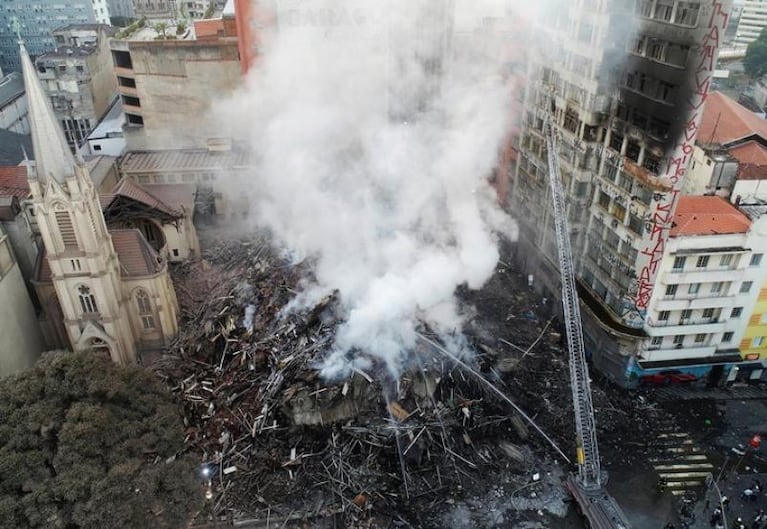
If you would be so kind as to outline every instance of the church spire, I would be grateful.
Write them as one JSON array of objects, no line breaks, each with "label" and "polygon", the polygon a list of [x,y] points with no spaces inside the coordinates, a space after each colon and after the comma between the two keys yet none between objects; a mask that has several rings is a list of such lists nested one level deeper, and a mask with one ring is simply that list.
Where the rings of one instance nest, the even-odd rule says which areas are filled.
[{"label": "church spire", "polygon": [[66,178],[74,174],[75,160],[69,148],[65,137],[48,99],[37,76],[34,66],[23,43],[19,41],[20,55],[24,81],[28,103],[28,109],[33,146],[37,177],[41,182],[45,182],[48,178],[52,178],[62,185]]}]

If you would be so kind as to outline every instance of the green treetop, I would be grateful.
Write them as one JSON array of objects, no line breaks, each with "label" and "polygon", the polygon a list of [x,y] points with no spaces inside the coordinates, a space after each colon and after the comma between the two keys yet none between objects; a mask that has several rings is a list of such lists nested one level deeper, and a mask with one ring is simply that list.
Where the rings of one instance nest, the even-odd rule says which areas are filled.
[{"label": "green treetop", "polygon": [[179,407],[153,373],[138,367],[121,367],[94,353],[48,353],[31,370],[0,380],[0,528],[81,529],[184,528],[200,504],[202,493],[196,474],[196,461],[189,455],[179,455],[183,449],[183,430]]}]

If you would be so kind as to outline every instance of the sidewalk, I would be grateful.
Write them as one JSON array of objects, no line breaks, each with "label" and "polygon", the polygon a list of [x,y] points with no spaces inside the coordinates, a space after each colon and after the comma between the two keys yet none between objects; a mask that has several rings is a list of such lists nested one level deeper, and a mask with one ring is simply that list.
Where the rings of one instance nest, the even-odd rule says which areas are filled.
[{"label": "sidewalk", "polygon": [[[767,485],[767,474],[760,474],[744,473],[734,477],[730,476],[726,479],[724,477],[717,483],[722,496],[726,496],[730,499],[729,508],[724,512],[727,529],[733,529],[735,520],[740,517],[749,529],[755,516],[759,509],[767,510],[767,495],[764,490]],[[702,493],[693,510],[694,520],[692,524],[688,526],[692,529],[708,529],[712,527],[709,522],[712,512],[719,504],[719,495],[713,485]],[[741,495],[744,489],[750,487],[755,478],[762,483],[762,491],[752,500],[741,499]],[[677,528],[684,528],[681,518],[673,522]]]}]

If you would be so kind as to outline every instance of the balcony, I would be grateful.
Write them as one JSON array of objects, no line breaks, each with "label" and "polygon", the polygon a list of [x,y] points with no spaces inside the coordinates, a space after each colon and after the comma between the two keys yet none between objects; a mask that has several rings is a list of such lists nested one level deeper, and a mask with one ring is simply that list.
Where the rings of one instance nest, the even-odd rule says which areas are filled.
[{"label": "balcony", "polygon": [[691,269],[688,271],[675,271],[663,277],[662,282],[665,285],[677,283],[682,283],[687,284],[691,283],[734,282],[741,280],[743,276],[743,269],[720,268],[709,268]]},{"label": "balcony", "polygon": [[680,294],[675,296],[669,296],[658,299],[655,303],[654,308],[659,311],[670,311],[688,309],[725,308],[734,306],[737,299],[733,296],[728,296],[720,295],[708,297],[696,295],[684,295]]},{"label": "balcony", "polygon": [[700,320],[693,323],[688,321],[682,324],[679,320],[653,321],[651,325],[646,325],[645,329],[648,335],[653,336],[687,335],[696,334],[711,334],[724,332],[725,328],[725,322],[713,320]]},{"label": "balcony", "polygon": [[698,364],[702,358],[713,357],[716,351],[716,346],[712,345],[708,346],[688,346],[653,349],[649,349],[642,354],[642,362],[660,362],[674,360],[683,360],[687,359],[697,361]]}]

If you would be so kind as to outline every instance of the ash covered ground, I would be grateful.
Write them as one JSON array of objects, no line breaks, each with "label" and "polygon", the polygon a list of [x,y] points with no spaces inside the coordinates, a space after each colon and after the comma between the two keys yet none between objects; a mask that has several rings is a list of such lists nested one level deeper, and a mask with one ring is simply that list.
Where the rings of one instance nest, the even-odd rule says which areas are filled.
[{"label": "ash covered ground", "polygon": [[[474,375],[439,352],[428,327],[403,375],[395,381],[384,367],[376,364],[345,379],[331,382],[321,379],[316,368],[331,346],[340,318],[337,299],[331,295],[306,312],[284,314],[280,312],[299,291],[301,279],[311,275],[311,263],[293,264],[264,237],[244,240],[208,240],[202,262],[178,266],[174,279],[182,314],[182,332],[170,351],[153,366],[184,403],[187,444],[208,470],[213,499],[199,519],[255,520],[281,527],[412,527],[435,528],[511,527],[520,528],[575,527],[563,480],[570,467],[539,433]],[[511,245],[506,244],[494,275],[480,291],[459,290],[470,349],[462,359],[511,399],[568,455],[574,453],[573,417],[568,372],[560,324],[512,265]],[[595,379],[593,388],[604,466],[626,468],[643,464],[642,440],[666,412]]]}]

